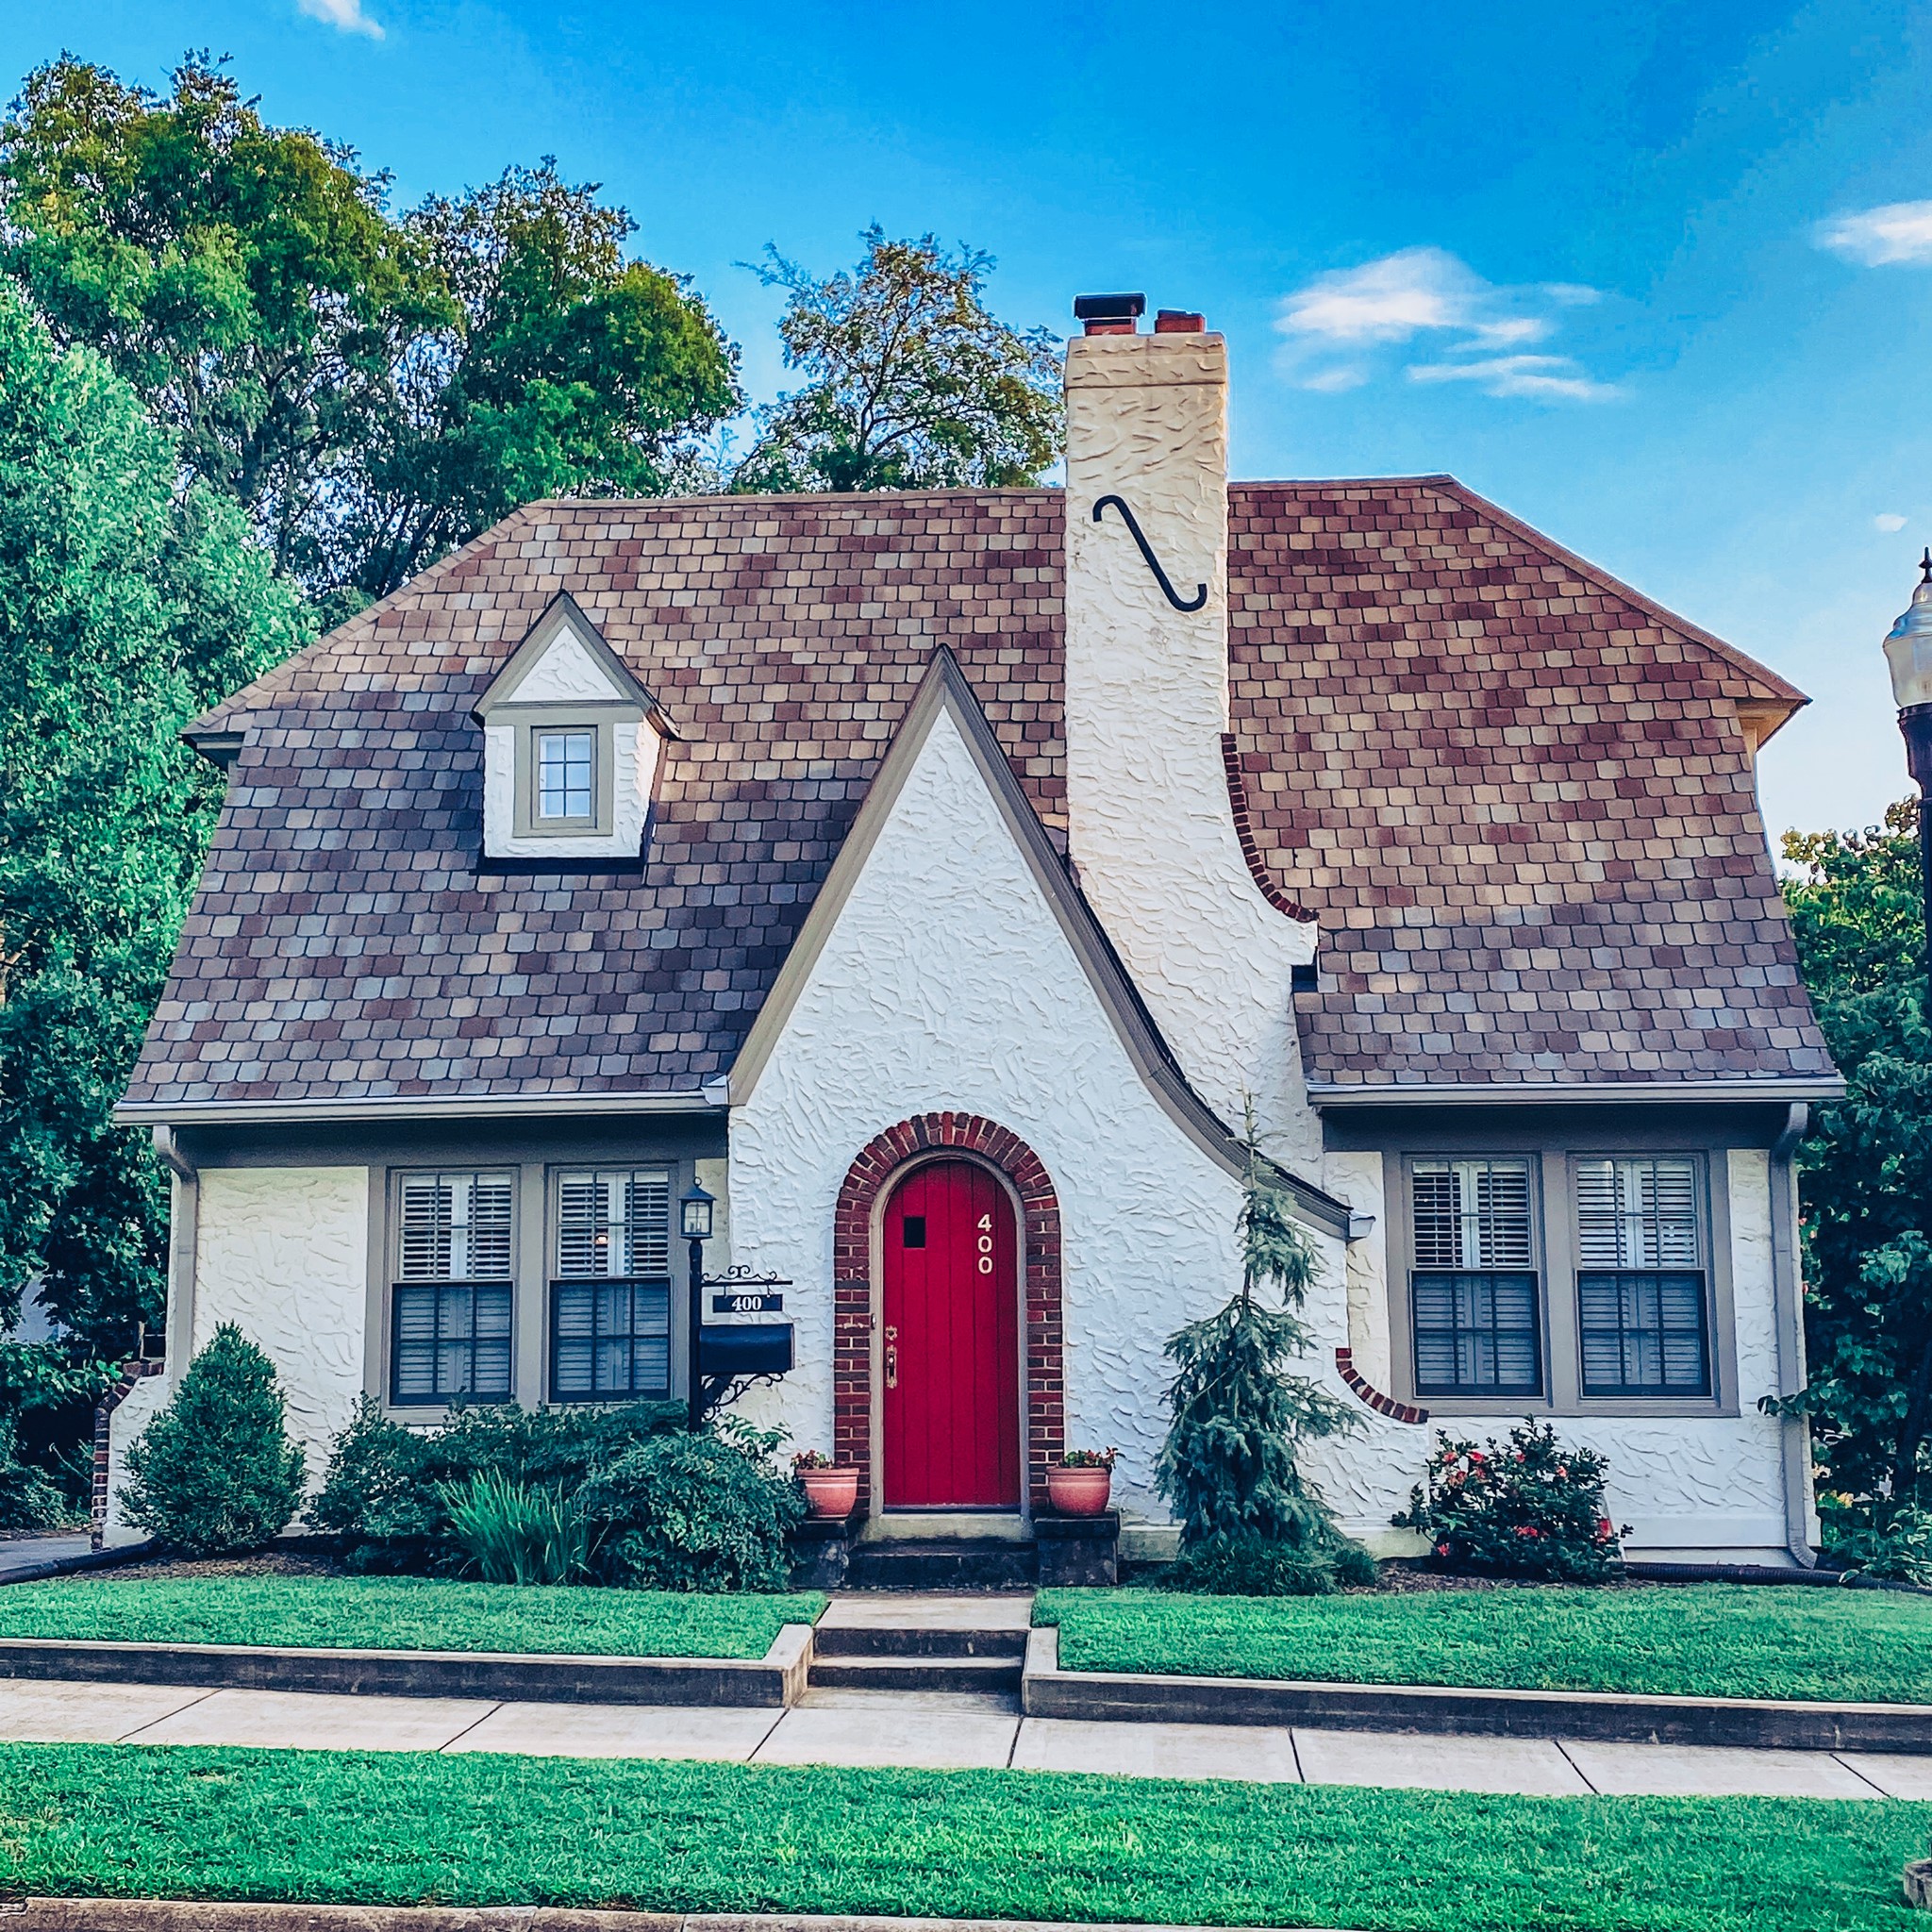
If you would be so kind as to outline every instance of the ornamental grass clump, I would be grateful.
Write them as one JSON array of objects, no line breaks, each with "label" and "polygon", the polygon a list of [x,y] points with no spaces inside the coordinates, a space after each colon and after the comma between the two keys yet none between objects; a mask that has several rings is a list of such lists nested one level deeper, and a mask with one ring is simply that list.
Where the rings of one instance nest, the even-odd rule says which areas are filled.
[{"label": "ornamental grass clump", "polygon": [[239,1554],[259,1548],[286,1528],[300,1503],[305,1479],[306,1455],[287,1437],[285,1403],[271,1358],[233,1324],[224,1324],[191,1363],[176,1393],[127,1452],[130,1479],[120,1490],[125,1517],[175,1551],[193,1557]]},{"label": "ornamental grass clump", "polygon": [[[1168,1396],[1172,1421],[1157,1467],[1157,1481],[1181,1517],[1181,1556],[1165,1579],[1169,1588],[1222,1594],[1318,1594],[1375,1577],[1374,1558],[1341,1530],[1323,1497],[1297,1466],[1305,1443],[1354,1430],[1358,1419],[1334,1397],[1290,1368],[1309,1350],[1310,1337],[1298,1313],[1317,1274],[1317,1261],[1293,1221],[1286,1176],[1256,1146],[1251,1120],[1243,1205],[1239,1223],[1243,1260],[1241,1290],[1223,1309],[1176,1332],[1165,1348],[1176,1370]],[[1261,1297],[1278,1291],[1283,1306],[1272,1308]]]},{"label": "ornamental grass clump", "polygon": [[1507,1445],[1452,1440],[1443,1432],[1406,1511],[1392,1518],[1397,1526],[1414,1528],[1428,1538],[1434,1557],[1454,1570],[1570,1582],[1600,1582],[1613,1574],[1623,1559],[1619,1533],[1607,1513],[1605,1491],[1607,1462],[1593,1449],[1563,1445],[1551,1425],[1528,1420],[1510,1430]]},{"label": "ornamental grass clump", "polygon": [[559,1489],[516,1481],[496,1471],[473,1475],[462,1488],[445,1484],[442,1499],[454,1537],[483,1581],[495,1584],[562,1585],[579,1581],[589,1570],[591,1551],[591,1528],[579,1505]]}]

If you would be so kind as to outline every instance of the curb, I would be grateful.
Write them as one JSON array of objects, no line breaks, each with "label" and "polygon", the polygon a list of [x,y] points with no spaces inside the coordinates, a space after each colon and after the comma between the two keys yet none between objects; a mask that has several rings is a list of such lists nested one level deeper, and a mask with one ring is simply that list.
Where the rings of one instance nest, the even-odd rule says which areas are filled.
[{"label": "curb", "polygon": [[1029,1717],[1084,1720],[1262,1724],[1461,1735],[1824,1751],[1855,1750],[1932,1755],[1932,1707],[1811,1703],[1595,1692],[1472,1689],[1062,1671],[1058,1664],[1058,1628],[1041,1625],[1030,1632],[1022,1687],[1022,1710]]},{"label": "curb", "polygon": [[812,1652],[811,1625],[786,1624],[761,1660],[593,1656],[288,1648],[0,1638],[0,1677],[368,1694],[581,1703],[790,1707],[804,1693]]},{"label": "curb", "polygon": [[1058,1922],[853,1916],[683,1914],[542,1907],[426,1907],[156,1900],[30,1898],[17,1904],[0,1900],[0,1912],[22,1932],[1216,1932],[1216,1928],[1135,1925],[1106,1922],[1070,1925]]}]

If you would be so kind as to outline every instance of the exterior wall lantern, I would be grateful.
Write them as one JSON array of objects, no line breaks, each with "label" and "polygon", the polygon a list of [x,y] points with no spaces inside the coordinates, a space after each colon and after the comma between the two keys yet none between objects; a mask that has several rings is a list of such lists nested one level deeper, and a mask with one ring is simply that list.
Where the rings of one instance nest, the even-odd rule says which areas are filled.
[{"label": "exterior wall lantern", "polygon": [[1922,576],[1907,610],[1897,619],[1884,643],[1901,733],[1907,745],[1908,770],[1920,791],[1919,824],[1922,865],[1922,892],[1925,918],[1928,1014],[1932,1014],[1932,808],[1928,808],[1928,792],[1932,792],[1932,547],[1922,556]]}]

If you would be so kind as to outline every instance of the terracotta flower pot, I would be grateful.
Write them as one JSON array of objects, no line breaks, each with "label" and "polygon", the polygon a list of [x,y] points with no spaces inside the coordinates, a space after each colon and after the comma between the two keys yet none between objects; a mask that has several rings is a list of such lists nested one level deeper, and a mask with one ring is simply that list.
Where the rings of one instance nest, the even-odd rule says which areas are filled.
[{"label": "terracotta flower pot", "polygon": [[1060,1514],[1072,1516],[1094,1516],[1105,1512],[1108,1504],[1111,1472],[1107,1467],[1053,1467],[1047,1471],[1048,1495],[1054,1508]]},{"label": "terracotta flower pot", "polygon": [[850,1516],[856,1507],[859,1473],[855,1467],[797,1471],[796,1478],[805,1493],[809,1514],[815,1518],[842,1518]]}]

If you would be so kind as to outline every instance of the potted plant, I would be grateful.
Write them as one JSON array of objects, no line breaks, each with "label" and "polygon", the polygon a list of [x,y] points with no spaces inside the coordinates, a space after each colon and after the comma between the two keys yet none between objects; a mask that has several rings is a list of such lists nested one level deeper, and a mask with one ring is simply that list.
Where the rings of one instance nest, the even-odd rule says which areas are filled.
[{"label": "potted plant", "polygon": [[1065,1452],[1058,1462],[1047,1470],[1048,1496],[1056,1512],[1072,1516],[1096,1516],[1105,1512],[1108,1506],[1111,1474],[1119,1450],[1109,1447],[1102,1451],[1076,1449]]},{"label": "potted plant", "polygon": [[858,1469],[836,1467],[831,1457],[811,1449],[795,1454],[791,1461],[795,1478],[804,1492],[810,1516],[823,1519],[850,1517],[857,1505]]}]

